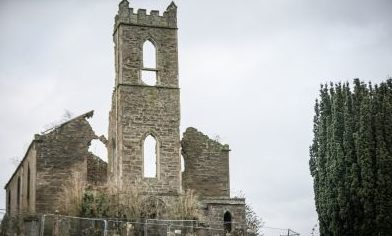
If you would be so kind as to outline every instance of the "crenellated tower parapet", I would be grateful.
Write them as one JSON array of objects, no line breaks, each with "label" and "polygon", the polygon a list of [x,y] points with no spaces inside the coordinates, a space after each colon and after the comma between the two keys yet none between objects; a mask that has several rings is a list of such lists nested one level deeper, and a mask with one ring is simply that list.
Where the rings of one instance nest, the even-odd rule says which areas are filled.
[{"label": "crenellated tower parapet", "polygon": [[148,26],[168,28],[177,28],[177,5],[173,2],[169,5],[162,15],[159,14],[159,11],[155,10],[151,10],[148,14],[146,9],[139,9],[134,13],[134,9],[129,7],[129,3],[127,0],[123,0],[119,5],[118,13],[115,18],[115,25],[114,30],[116,31],[118,26],[121,24],[128,24],[133,25]]}]

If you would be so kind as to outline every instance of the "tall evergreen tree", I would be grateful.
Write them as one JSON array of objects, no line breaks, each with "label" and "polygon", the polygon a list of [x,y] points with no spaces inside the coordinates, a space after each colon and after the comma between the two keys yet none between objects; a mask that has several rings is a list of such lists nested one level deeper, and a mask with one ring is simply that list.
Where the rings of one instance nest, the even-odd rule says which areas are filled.
[{"label": "tall evergreen tree", "polygon": [[355,78],[352,92],[348,83],[340,84],[322,85],[320,91],[320,99],[316,100],[313,131],[314,133],[313,142],[310,148],[310,171],[314,181],[315,203],[319,218],[320,234],[324,236],[328,235],[392,235],[392,78],[379,85],[366,84]]}]

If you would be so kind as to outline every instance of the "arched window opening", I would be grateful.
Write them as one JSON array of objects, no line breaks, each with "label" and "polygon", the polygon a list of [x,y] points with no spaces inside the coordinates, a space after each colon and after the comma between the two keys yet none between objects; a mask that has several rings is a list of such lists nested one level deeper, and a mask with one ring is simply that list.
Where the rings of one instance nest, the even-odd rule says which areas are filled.
[{"label": "arched window opening", "polygon": [[149,40],[147,40],[143,45],[143,64],[141,74],[141,78],[143,82],[147,85],[153,86],[156,85],[157,81],[156,57],[156,48],[153,43]]},{"label": "arched window opening", "polygon": [[30,167],[28,164],[27,179],[27,191],[26,195],[27,199],[27,205],[29,205],[30,197],[30,188],[31,174]]},{"label": "arched window opening", "polygon": [[143,149],[144,149],[143,155],[144,161],[143,159],[144,169],[144,177],[152,178],[156,178],[157,176],[157,142],[155,138],[151,135],[148,135],[144,141]]},{"label": "arched window opening", "polygon": [[143,46],[143,68],[145,69],[149,68],[152,69],[156,69],[156,49],[153,43],[149,40],[146,40]]},{"label": "arched window opening", "polygon": [[230,233],[232,230],[232,216],[230,212],[228,210],[224,215],[224,229],[226,233]]},{"label": "arched window opening", "polygon": [[17,184],[17,209],[19,212],[20,206],[21,190],[21,182],[20,177],[18,177]]}]

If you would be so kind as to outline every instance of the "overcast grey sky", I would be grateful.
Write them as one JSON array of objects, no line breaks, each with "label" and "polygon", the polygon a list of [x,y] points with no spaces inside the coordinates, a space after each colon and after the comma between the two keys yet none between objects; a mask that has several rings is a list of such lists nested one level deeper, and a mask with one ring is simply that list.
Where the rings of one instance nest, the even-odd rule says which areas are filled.
[{"label": "overcast grey sky", "polygon": [[[308,168],[308,150],[312,137],[313,104],[317,96],[320,83],[331,81],[350,81],[357,77],[366,81],[379,82],[392,75],[392,0],[328,0],[280,0],[214,1],[200,0],[194,1],[178,0],[179,48],[182,123],[181,130],[191,125],[212,137],[219,135],[223,141],[231,146],[231,188],[235,191],[243,191],[256,211],[270,227],[290,228],[304,235],[309,235],[313,226],[317,221],[313,198],[312,181]],[[107,134],[108,114],[114,81],[114,63],[112,35],[113,20],[119,1],[97,0],[69,0],[65,1],[33,0],[0,0],[0,186],[4,186],[15,168],[10,159],[23,156],[34,134],[44,130],[47,125],[60,119],[66,109],[77,115],[92,109],[96,111],[92,124],[97,134]],[[159,9],[163,12],[170,0],[135,0],[130,3],[135,8]],[[0,209],[5,207],[5,192],[0,193]],[[266,229],[266,235],[279,235],[279,231]]]}]

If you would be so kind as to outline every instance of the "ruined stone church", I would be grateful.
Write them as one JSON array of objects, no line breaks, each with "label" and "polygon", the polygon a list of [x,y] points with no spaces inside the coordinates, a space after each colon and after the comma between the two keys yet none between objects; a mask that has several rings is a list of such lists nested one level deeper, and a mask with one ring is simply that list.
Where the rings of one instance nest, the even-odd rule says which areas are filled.
[{"label": "ruined stone church", "polygon": [[[235,229],[235,223],[245,225],[245,200],[241,198],[230,198],[229,147],[209,138],[194,128],[187,128],[180,139],[180,94],[178,68],[177,15],[177,8],[173,1],[162,15],[153,10],[148,13],[143,8],[134,13],[127,0],[123,0],[119,5],[118,13],[115,17],[113,37],[115,48],[115,81],[112,98],[112,105],[109,114],[108,138],[96,135],[87,120],[93,115],[93,110],[35,136],[21,162],[5,187],[7,196],[7,214],[11,216],[23,213],[39,214],[56,212],[57,203],[62,197],[61,185],[70,180],[73,173],[79,173],[86,182],[92,185],[99,185],[106,182],[120,189],[136,188],[146,192],[153,192],[165,203],[171,198],[176,198],[191,188],[200,198],[200,206],[206,222],[218,222],[222,225],[230,223],[230,231]],[[100,139],[105,145],[108,152],[108,164],[87,150],[93,139]],[[151,140],[155,148],[154,160],[146,160],[144,146],[147,140]],[[145,54],[153,50],[153,60],[149,61]],[[181,157],[184,161],[184,171],[181,170]]]}]

